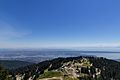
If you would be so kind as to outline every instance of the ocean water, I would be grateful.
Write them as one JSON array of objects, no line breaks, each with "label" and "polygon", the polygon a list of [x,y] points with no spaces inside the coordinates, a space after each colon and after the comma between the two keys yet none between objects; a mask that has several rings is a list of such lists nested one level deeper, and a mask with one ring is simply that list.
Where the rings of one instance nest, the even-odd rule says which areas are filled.
[{"label": "ocean water", "polygon": [[48,57],[52,58],[63,57],[69,57],[84,56],[82,55],[87,56],[85,55],[92,56],[103,57],[111,59],[120,59],[120,52],[105,51],[45,51],[33,50],[29,51],[31,50],[9,50],[7,51],[0,51],[0,58],[19,58],[34,57]]},{"label": "ocean water", "polygon": [[120,59],[120,53],[85,53],[83,54],[90,55],[94,55],[98,57],[104,57],[110,59]]}]

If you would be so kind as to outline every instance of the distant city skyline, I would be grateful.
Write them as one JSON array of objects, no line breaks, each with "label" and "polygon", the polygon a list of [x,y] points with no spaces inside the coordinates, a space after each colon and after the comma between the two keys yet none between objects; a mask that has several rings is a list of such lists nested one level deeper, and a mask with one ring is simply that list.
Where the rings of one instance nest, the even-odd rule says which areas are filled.
[{"label": "distant city skyline", "polygon": [[77,48],[107,48],[112,48],[119,49],[120,47],[120,4],[119,6],[120,2],[119,0],[34,0],[1,0],[0,3],[0,48]]}]

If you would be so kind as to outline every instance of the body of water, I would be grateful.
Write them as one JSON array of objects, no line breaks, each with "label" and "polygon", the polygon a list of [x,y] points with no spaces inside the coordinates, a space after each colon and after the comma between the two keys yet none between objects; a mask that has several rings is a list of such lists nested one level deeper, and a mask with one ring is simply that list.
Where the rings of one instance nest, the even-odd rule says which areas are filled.
[{"label": "body of water", "polygon": [[0,51],[0,58],[17,58],[32,57],[49,57],[53,58],[60,57],[74,57],[78,56],[87,55],[101,57],[105,57],[111,59],[120,59],[120,52],[115,52],[109,51],[111,52],[107,51],[39,51],[31,50],[33,51],[27,50],[20,50],[16,51],[18,50],[14,51],[15,50],[11,51]]}]

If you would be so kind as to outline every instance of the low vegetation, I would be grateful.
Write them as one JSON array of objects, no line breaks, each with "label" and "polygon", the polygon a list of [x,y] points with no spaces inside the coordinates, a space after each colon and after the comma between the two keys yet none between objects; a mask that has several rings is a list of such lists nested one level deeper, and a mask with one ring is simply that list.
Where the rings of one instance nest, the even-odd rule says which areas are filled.
[{"label": "low vegetation", "polygon": [[49,71],[47,72],[46,72],[40,75],[39,78],[40,79],[46,78],[59,77],[63,76],[64,75],[60,72],[54,71]]}]

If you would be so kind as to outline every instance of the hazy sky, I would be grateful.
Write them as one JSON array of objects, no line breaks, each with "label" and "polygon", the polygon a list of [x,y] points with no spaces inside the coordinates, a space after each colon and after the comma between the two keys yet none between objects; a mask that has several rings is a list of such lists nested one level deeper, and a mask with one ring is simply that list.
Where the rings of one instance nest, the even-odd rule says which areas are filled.
[{"label": "hazy sky", "polygon": [[0,0],[0,48],[28,48],[55,47],[83,47],[87,46],[88,47],[96,47],[103,46],[101,47],[108,46],[106,47],[113,46],[119,46],[120,44],[120,0]]}]

